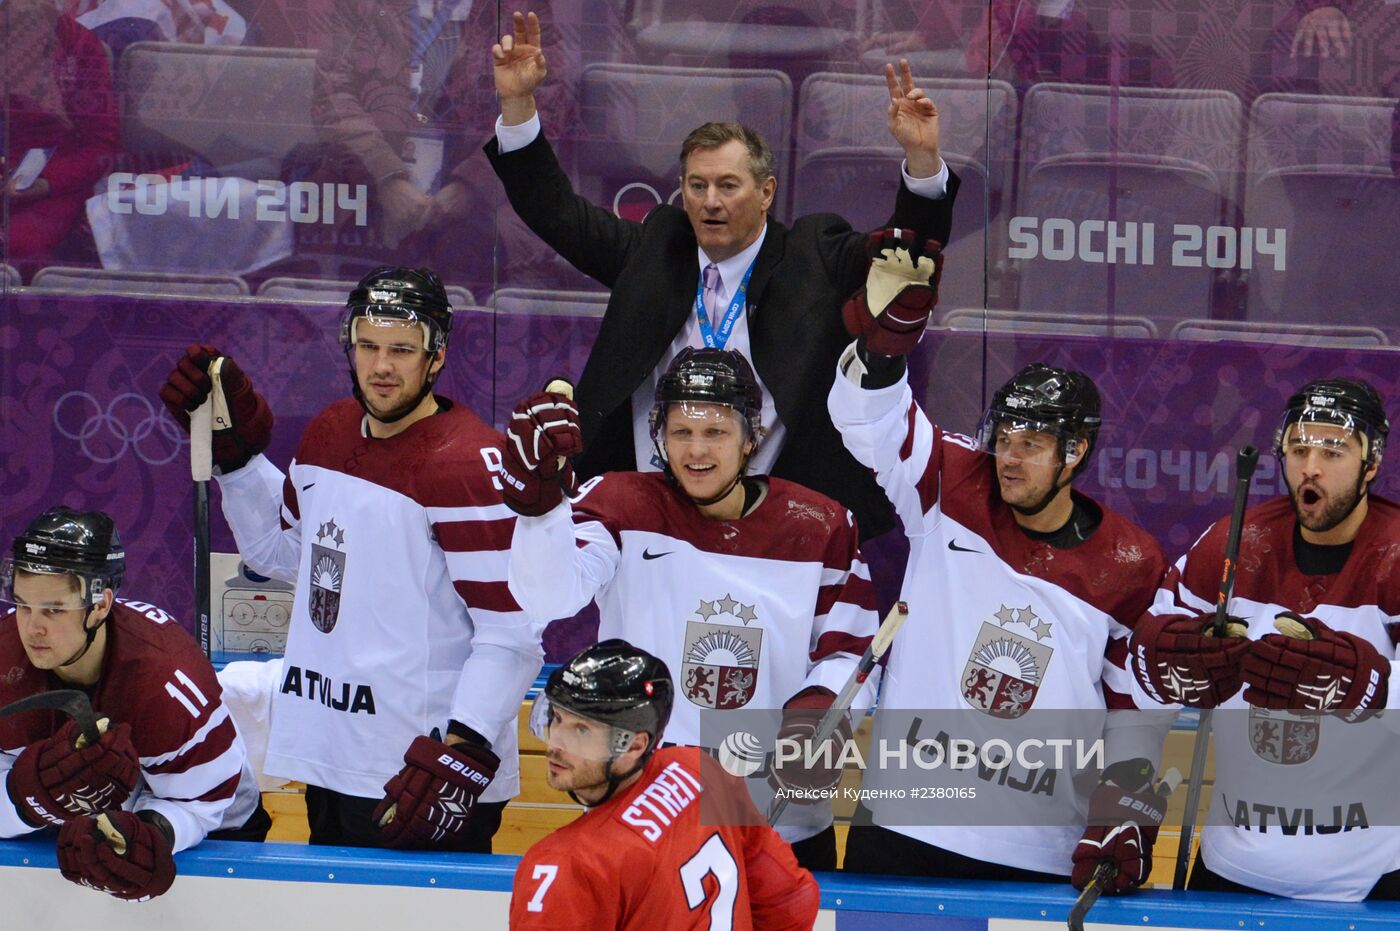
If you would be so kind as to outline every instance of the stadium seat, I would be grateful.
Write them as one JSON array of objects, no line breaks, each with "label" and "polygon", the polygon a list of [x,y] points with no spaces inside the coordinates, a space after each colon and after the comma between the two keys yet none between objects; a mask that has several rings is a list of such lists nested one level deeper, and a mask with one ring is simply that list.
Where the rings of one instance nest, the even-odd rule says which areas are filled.
[{"label": "stadium seat", "polygon": [[1400,215],[1400,182],[1391,171],[1391,122],[1397,100],[1266,93],[1255,101],[1250,112],[1245,220],[1247,227],[1286,231],[1286,265],[1280,268],[1270,256],[1256,256],[1248,276],[1247,319],[1255,321],[1368,325],[1377,323],[1400,332],[1394,311],[1396,294],[1400,292],[1400,265],[1395,260],[1395,231]]},{"label": "stadium seat", "polygon": [[780,190],[777,203],[782,203],[782,188],[789,176],[792,103],[792,85],[787,75],[775,70],[681,68],[604,63],[587,65],[581,77],[579,109],[585,132],[570,147],[579,192],[627,218],[639,220],[656,204],[678,198],[679,156],[680,143],[693,128],[706,121],[741,120],[761,133],[773,149]]},{"label": "stadium seat", "polygon": [[960,308],[946,312],[938,325],[944,329],[956,331],[978,331],[1013,334],[1032,334],[1152,339],[1158,338],[1158,330],[1154,323],[1145,317],[1120,315],[1110,317],[1013,311],[975,308]]},{"label": "stadium seat", "polygon": [[0,264],[0,289],[8,289],[18,287],[22,285],[22,278],[20,272],[15,268],[7,264]]},{"label": "stadium seat", "polygon": [[284,158],[299,145],[317,143],[317,133],[310,114],[316,54],[315,50],[242,47],[219,47],[157,42],[137,42],[127,46],[118,63],[116,86],[123,116],[123,138],[126,151],[133,155],[180,156],[199,155],[220,174],[257,180],[279,178]]},{"label": "stadium seat", "polygon": [[822,2],[782,7],[754,0],[715,4],[712,0],[642,0],[634,6],[635,40],[638,50],[652,60],[676,60],[688,64],[712,66],[758,60],[770,62],[816,62],[832,59],[851,37],[855,24],[855,11],[850,4]]},{"label": "stadium seat", "polygon": [[609,298],[608,292],[563,291],[505,288],[495,293],[491,305],[498,312],[507,314],[577,316],[602,317]]},{"label": "stadium seat", "polygon": [[140,296],[179,296],[213,298],[237,298],[250,296],[250,290],[243,278],[232,275],[210,275],[167,272],[122,271],[94,268],[50,266],[37,271],[31,283],[31,290],[62,293],[109,294]]},{"label": "stadium seat", "polygon": [[[886,125],[888,94],[883,77],[819,72],[804,80],[798,96],[796,142],[798,168],[794,183],[794,216],[830,211],[847,218],[856,229],[877,229],[889,219],[899,185],[903,152],[891,140]],[[1006,82],[959,79],[921,79],[921,86],[939,107],[943,157],[962,179],[954,209],[952,242],[948,244],[939,299],[953,305],[985,304],[988,300],[985,273],[986,230],[1002,228],[997,219],[1008,188],[1017,105],[1014,89]],[[1005,251],[993,246],[996,256]]]},{"label": "stadium seat", "polygon": [[[1121,234],[1133,234],[1136,262],[1124,248],[1115,263],[1089,264],[1078,247],[1062,238],[1055,243],[1056,254],[1046,258],[1046,236],[1033,258],[1019,258],[1020,282],[1018,307],[1028,310],[1073,310],[1077,313],[1111,314],[1119,310],[1167,320],[1210,314],[1216,271],[1198,258],[1198,267],[1173,267],[1176,224],[1208,228],[1234,222],[1242,106],[1236,95],[1225,91],[1114,88],[1047,83],[1029,89],[1022,108],[1020,181],[1013,223],[1040,225],[1053,218],[1066,220],[1078,231],[1083,221],[1115,221]],[[1145,262],[1144,224],[1152,224],[1151,264]],[[1106,237],[1101,229],[1091,250],[1104,250]],[[1009,231],[1016,249],[1016,226]]]},{"label": "stadium seat", "polygon": [[1185,320],[1175,325],[1170,335],[1173,340],[1238,341],[1277,345],[1351,349],[1389,346],[1389,342],[1383,332],[1375,327],[1359,326],[1320,325],[1204,320]]},{"label": "stadium seat", "polygon": [[[264,281],[258,289],[256,295],[258,299],[288,303],[306,303],[344,305],[348,296],[357,285],[357,281],[296,277],[273,277]],[[470,291],[459,286],[447,286],[448,301],[454,309],[475,306],[475,301]]]}]

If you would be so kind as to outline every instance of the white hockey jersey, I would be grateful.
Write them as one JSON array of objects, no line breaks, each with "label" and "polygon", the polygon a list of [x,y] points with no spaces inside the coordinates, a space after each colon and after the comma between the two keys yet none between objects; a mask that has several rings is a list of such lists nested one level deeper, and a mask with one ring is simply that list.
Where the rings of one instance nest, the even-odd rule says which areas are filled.
[{"label": "white hockey jersey", "polygon": [[[1213,716],[1216,770],[1208,822],[1201,832],[1202,854],[1210,870],[1230,880],[1272,894],[1301,898],[1352,901],[1363,899],[1383,873],[1400,869],[1400,828],[1395,827],[1393,789],[1375,775],[1395,772],[1393,734],[1374,720],[1354,726],[1335,716],[1253,708],[1244,701],[1243,689],[1222,704]],[[1230,614],[1246,620],[1252,639],[1275,633],[1274,619],[1283,610],[1318,619],[1334,629],[1366,639],[1388,658],[1396,658],[1396,635],[1400,628],[1400,506],[1369,495],[1368,512],[1341,572],[1331,575],[1304,575],[1297,567],[1294,549],[1295,516],[1289,498],[1278,498],[1245,511]],[[1196,615],[1214,611],[1229,521],[1223,519],[1212,526],[1169,573],[1150,611],[1158,615]],[[1388,706],[1400,707],[1400,673],[1392,667]]]},{"label": "white hockey jersey", "polygon": [[363,435],[361,407],[351,399],[330,406],[309,425],[286,477],[262,456],[220,480],[224,510],[244,558],[255,571],[297,584],[282,679],[274,701],[266,771],[362,798],[381,798],[384,783],[403,766],[402,755],[413,739],[456,719],[490,739],[502,766],[482,800],[502,801],[519,791],[516,720],[523,697],[542,665],[541,643],[507,589],[505,575],[514,515],[503,503],[497,483],[500,436],[464,407],[454,406],[390,438],[376,439]]},{"label": "white hockey jersey", "polygon": [[[960,721],[986,722],[983,736],[1015,739],[1017,720],[1031,710],[1153,707],[1126,668],[1127,636],[1150,602],[1167,565],[1159,547],[1145,531],[1105,508],[1098,528],[1079,546],[1062,550],[1026,536],[1001,498],[991,462],[968,437],[944,432],[932,424],[914,401],[906,378],[884,389],[862,389],[839,371],[828,399],[832,419],[855,458],[872,469],[901,517],[911,549],[901,592],[911,615],[890,651],[873,738],[896,743],[904,734],[883,715],[884,709],[967,709]],[[1072,852],[1084,826],[1064,824],[1066,805],[1087,812],[1087,797],[1067,778],[1055,780],[1051,791],[1035,780],[984,780],[968,773],[968,784],[1002,804],[1006,827],[899,823],[893,807],[867,803],[876,824],[927,843],[984,861],[1068,876]],[[1135,727],[1135,752],[1115,752],[1110,740],[1108,762],[1137,755],[1157,759],[1165,729],[1160,722],[1152,728]],[[883,778],[901,778],[873,768],[866,773],[866,786],[879,789]]]},{"label": "white hockey jersey", "polygon": [[[599,639],[619,637],[665,660],[676,682],[677,699],[663,738],[672,744],[702,745],[701,712],[711,709],[776,709],[809,685],[840,691],[878,628],[873,590],[850,514],[829,498],[783,479],[769,478],[766,497],[747,515],[731,522],[708,518],[660,473],[610,473],[584,486],[583,495],[543,516],[518,520],[510,556],[510,591],[536,622],[572,615],[595,597],[600,609]],[[874,691],[870,683],[857,696],[856,711],[869,707]]]}]

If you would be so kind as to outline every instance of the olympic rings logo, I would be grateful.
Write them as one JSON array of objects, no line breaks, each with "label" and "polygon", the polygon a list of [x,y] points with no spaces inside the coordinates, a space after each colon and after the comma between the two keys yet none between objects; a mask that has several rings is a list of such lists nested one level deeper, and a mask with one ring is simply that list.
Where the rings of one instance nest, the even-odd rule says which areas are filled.
[{"label": "olympic rings logo", "polygon": [[[74,390],[62,395],[54,406],[53,420],[56,430],[65,438],[78,442],[84,454],[94,463],[107,464],[117,461],[130,450],[142,461],[150,465],[164,465],[176,459],[189,441],[179,426],[163,408],[157,409],[142,395],[130,392],[117,395],[104,408],[95,396],[87,392]],[[161,449],[165,442],[170,446],[167,453]]]}]

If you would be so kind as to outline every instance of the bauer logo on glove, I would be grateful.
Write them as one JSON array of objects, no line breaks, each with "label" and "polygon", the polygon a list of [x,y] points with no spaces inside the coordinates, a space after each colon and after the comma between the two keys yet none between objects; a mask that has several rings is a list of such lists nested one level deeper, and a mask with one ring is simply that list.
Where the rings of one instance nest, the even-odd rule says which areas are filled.
[{"label": "bauer logo on glove", "polygon": [[937,300],[938,279],[941,272],[941,244],[931,240],[920,246],[912,230],[893,228],[871,234],[867,246],[871,264],[865,287],[851,298],[843,308],[843,321],[851,336],[864,337],[866,351],[886,356],[903,356],[913,351],[922,336]]}]

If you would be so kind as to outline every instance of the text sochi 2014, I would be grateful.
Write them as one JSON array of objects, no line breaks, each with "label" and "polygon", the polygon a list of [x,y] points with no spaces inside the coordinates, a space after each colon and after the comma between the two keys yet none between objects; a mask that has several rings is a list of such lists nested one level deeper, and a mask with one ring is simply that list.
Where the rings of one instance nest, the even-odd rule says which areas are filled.
[{"label": "text sochi 2014", "polygon": [[337,224],[344,212],[352,213],[355,226],[367,226],[368,189],[366,185],[328,182],[261,180],[253,182],[237,178],[167,178],[163,175],[116,172],[108,177],[106,204],[113,214],[159,216],[175,211],[183,211],[193,218],[243,220],[246,208],[241,193],[247,184],[256,185],[251,219],[263,222],[291,222],[297,224]]}]

